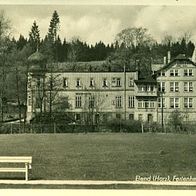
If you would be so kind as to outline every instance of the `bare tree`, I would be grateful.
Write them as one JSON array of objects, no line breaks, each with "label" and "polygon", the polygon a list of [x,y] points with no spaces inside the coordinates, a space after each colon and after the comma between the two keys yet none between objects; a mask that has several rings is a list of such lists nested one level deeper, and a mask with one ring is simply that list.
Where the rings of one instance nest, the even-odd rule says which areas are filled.
[{"label": "bare tree", "polygon": [[46,104],[48,105],[49,111],[49,115],[52,120],[53,116],[53,107],[55,103],[56,102],[57,102],[59,94],[59,91],[61,87],[61,78],[59,78],[59,74],[54,74],[52,71],[52,67],[51,65],[50,72],[44,77],[46,77],[45,80],[45,88],[44,93]]},{"label": "bare tree", "polygon": [[188,31],[184,32],[178,39],[180,43],[184,38],[186,44],[188,44],[189,40],[190,42],[192,37],[192,32]]},{"label": "bare tree", "polygon": [[139,45],[147,46],[151,46],[154,42],[154,40],[150,34],[149,34],[147,29],[145,28],[140,27],[138,28],[128,28],[123,30],[119,33],[117,34],[116,38],[116,42],[120,43],[119,44],[119,45],[123,45],[122,44],[127,48],[135,46],[135,47]]},{"label": "bare tree", "polygon": [[163,45],[169,45],[170,47],[171,44],[175,42],[175,39],[172,35],[166,34],[163,38],[161,42]]},{"label": "bare tree", "polygon": [[100,115],[102,114],[104,106],[105,100],[104,96],[103,96],[99,90],[95,87],[94,91],[88,92],[84,94],[84,107],[83,105],[84,121],[85,125],[96,126],[98,128],[100,124]]},{"label": "bare tree", "polygon": [[[18,125],[21,125],[22,114],[21,107],[21,103],[19,89],[19,78],[18,69],[16,66],[16,94],[17,98],[18,108],[19,122],[20,124]],[[20,131],[20,128],[19,129]]]},{"label": "bare tree", "polygon": [[5,66],[7,59],[7,52],[9,41],[9,37],[11,28],[9,19],[6,17],[4,11],[0,11],[0,61],[1,61],[0,65],[2,66],[1,77],[1,89],[0,93],[1,105],[1,120],[3,123],[4,119],[4,106],[6,102],[6,98],[5,94],[6,90],[6,75]]}]

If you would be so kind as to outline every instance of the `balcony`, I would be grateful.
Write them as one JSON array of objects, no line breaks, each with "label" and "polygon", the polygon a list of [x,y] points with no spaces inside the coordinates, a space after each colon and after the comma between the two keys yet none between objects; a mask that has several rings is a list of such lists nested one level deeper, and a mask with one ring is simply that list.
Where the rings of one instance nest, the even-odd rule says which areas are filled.
[{"label": "balcony", "polygon": [[142,91],[138,90],[137,92],[136,90],[136,96],[139,97],[156,97],[157,95],[157,91]]}]

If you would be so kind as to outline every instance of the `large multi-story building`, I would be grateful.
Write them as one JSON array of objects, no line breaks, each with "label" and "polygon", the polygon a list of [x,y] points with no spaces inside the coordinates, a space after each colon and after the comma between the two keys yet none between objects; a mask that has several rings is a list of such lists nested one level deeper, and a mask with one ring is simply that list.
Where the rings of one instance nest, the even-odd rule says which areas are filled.
[{"label": "large multi-story building", "polygon": [[[43,111],[47,112],[50,110],[60,110],[74,116],[75,120],[81,123],[88,119],[88,114],[95,121],[99,121],[104,122],[112,118],[123,119],[131,119],[152,122],[166,122],[170,113],[176,109],[186,115],[186,120],[193,121],[196,116],[196,67],[194,62],[182,55],[180,55],[166,64],[161,65],[160,69],[156,70],[152,78],[144,79],[138,79],[138,71],[123,71],[119,72],[103,71],[53,71],[45,68],[42,56],[38,51],[29,58],[31,62],[31,66],[28,77],[28,85],[27,90],[28,94],[27,107],[27,120],[31,120],[36,114]],[[64,104],[58,104],[64,102]]]},{"label": "large multi-story building", "polygon": [[[195,63],[191,60],[185,57],[185,55],[180,54],[170,62],[164,66],[155,73],[156,79],[158,83],[158,121],[163,118],[164,119],[168,119],[169,115],[173,110],[177,110],[181,112],[184,116],[187,121],[194,121],[196,118],[196,67]],[[166,120],[163,121],[166,122]]]}]

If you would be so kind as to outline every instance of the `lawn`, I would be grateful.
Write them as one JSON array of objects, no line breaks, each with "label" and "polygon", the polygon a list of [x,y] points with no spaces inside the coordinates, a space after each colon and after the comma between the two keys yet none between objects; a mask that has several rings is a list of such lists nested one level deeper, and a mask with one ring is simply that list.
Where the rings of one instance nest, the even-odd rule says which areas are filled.
[{"label": "lawn", "polygon": [[[196,177],[196,135],[172,134],[152,134],[148,133],[144,134],[107,133],[106,133],[90,133],[86,134],[36,134],[0,135],[0,156],[7,156],[11,155],[20,156],[33,156],[32,172],[30,176],[31,179],[63,180],[134,180],[136,175],[144,176],[155,175],[168,176],[166,175],[192,176]],[[2,174],[1,172],[0,177],[17,177],[24,178],[24,174]]]}]

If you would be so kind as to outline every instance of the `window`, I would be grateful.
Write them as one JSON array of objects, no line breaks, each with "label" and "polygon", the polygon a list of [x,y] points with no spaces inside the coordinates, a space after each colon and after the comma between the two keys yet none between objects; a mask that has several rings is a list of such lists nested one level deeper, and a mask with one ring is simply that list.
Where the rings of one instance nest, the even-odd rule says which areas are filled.
[{"label": "window", "polygon": [[107,87],[108,86],[107,81],[107,79],[105,77],[103,80],[103,87]]},{"label": "window", "polygon": [[95,115],[95,123],[98,124],[99,124],[100,119],[100,115],[98,113],[96,114]]},{"label": "window", "polygon": [[165,92],[165,82],[161,82],[161,91],[164,92]]},{"label": "window", "polygon": [[188,76],[188,70],[186,68],[184,71],[184,76]]},{"label": "window", "polygon": [[146,91],[146,89],[144,85],[139,85],[138,88],[139,91],[142,92]]},{"label": "window", "polygon": [[95,106],[95,97],[94,96],[90,96],[89,99],[89,108],[94,108]]},{"label": "window", "polygon": [[138,108],[143,108],[143,102],[142,101],[138,101]]},{"label": "window", "polygon": [[80,121],[81,119],[81,115],[78,113],[75,114],[75,119],[76,121]]},{"label": "window", "polygon": [[31,88],[31,85],[32,81],[33,80],[29,79],[28,84],[28,88]]},{"label": "window", "polygon": [[117,78],[116,81],[116,86],[119,87],[121,86],[121,78]]},{"label": "window", "polygon": [[193,106],[193,98],[186,98],[188,97],[184,98],[184,108],[192,108]]},{"label": "window", "polygon": [[77,95],[75,99],[75,107],[77,108],[81,108],[82,104],[81,100],[81,96],[79,95]]},{"label": "window", "polygon": [[159,92],[165,92],[165,82],[160,82],[159,85],[159,90],[158,88]]},{"label": "window", "polygon": [[145,108],[154,108],[155,106],[154,101],[144,101]]},{"label": "window", "polygon": [[112,85],[113,87],[116,86],[116,78],[112,78]]},{"label": "window", "polygon": [[170,108],[179,108],[179,98],[170,98]]},{"label": "window", "polygon": [[170,91],[173,92],[174,92],[174,82],[170,82]]},{"label": "window", "polygon": [[94,86],[94,82],[93,78],[90,78],[90,87],[93,87]]},{"label": "window", "polygon": [[129,96],[128,99],[128,107],[130,108],[134,108],[134,96]]},{"label": "window", "polygon": [[122,97],[120,96],[116,96],[116,108],[121,108],[122,106]]},{"label": "window", "polygon": [[184,76],[193,76],[193,70],[191,69],[185,69],[184,72]]},{"label": "window", "polygon": [[68,79],[67,78],[63,78],[63,87],[68,87]]},{"label": "window", "polygon": [[192,82],[189,82],[189,92],[193,92],[193,86]]},{"label": "window", "polygon": [[148,114],[148,121],[149,123],[153,122],[153,115],[152,114]]},{"label": "window", "polygon": [[184,82],[184,91],[187,92],[188,92],[189,87],[188,86],[188,82]]},{"label": "window", "polygon": [[170,70],[170,76],[174,76],[174,70]]},{"label": "window", "polygon": [[149,92],[153,92],[154,88],[154,86],[150,85],[147,86],[147,91]]},{"label": "window", "polygon": [[108,120],[108,116],[105,112],[105,114],[103,114],[103,122],[107,122]]},{"label": "window", "polygon": [[156,107],[155,106],[154,102],[152,101],[150,101],[149,107],[152,108]]},{"label": "window", "polygon": [[133,78],[129,78],[129,87],[134,87],[134,82]]},{"label": "window", "polygon": [[121,78],[112,78],[112,86],[115,87],[120,87],[121,85]]},{"label": "window", "polygon": [[41,83],[41,82],[40,78],[37,78],[37,83],[38,89],[40,87]]},{"label": "window", "polygon": [[179,82],[170,82],[170,91],[173,92],[179,92]]},{"label": "window", "polygon": [[28,99],[28,106],[31,106],[32,104],[31,96],[29,94]]},{"label": "window", "polygon": [[191,69],[189,69],[189,74],[187,75],[192,76],[193,76],[193,70]]},{"label": "window", "polygon": [[161,108],[162,108],[162,98],[163,100],[163,108],[165,108],[165,98],[159,97],[158,100],[158,107]]},{"label": "window", "polygon": [[134,114],[129,114],[129,120],[134,120]]},{"label": "window", "polygon": [[146,101],[144,103],[145,107],[144,105],[145,108],[149,108],[149,103],[150,102]]},{"label": "window", "polygon": [[165,76],[165,72],[161,72],[162,76]]},{"label": "window", "polygon": [[138,108],[154,108],[155,106],[155,105],[154,101],[147,100],[145,101],[138,101]]},{"label": "window", "polygon": [[80,80],[81,79],[77,78],[76,83],[76,87],[80,87],[81,85]]},{"label": "window", "polygon": [[143,120],[143,114],[138,114],[138,120],[141,121]]},{"label": "window", "polygon": [[179,76],[179,74],[178,69],[172,70],[174,69],[170,70],[170,76]]},{"label": "window", "polygon": [[193,92],[193,83],[191,82],[184,82],[184,91],[187,92]]},{"label": "window", "polygon": [[174,76],[179,76],[178,70],[176,69],[175,68]]},{"label": "window", "polygon": [[121,119],[121,114],[117,113],[116,116],[117,119]]},{"label": "window", "polygon": [[174,82],[175,90],[175,92],[179,92],[179,83],[178,82]]}]

